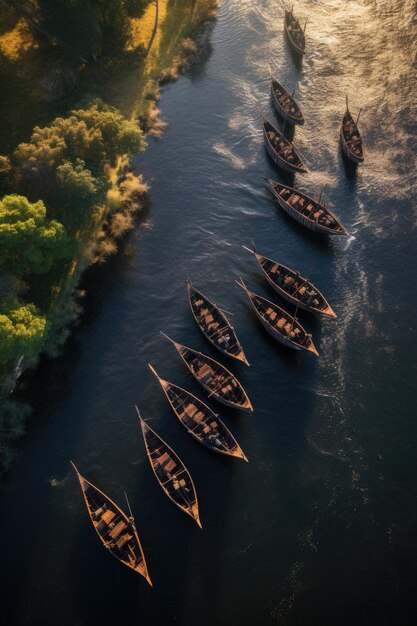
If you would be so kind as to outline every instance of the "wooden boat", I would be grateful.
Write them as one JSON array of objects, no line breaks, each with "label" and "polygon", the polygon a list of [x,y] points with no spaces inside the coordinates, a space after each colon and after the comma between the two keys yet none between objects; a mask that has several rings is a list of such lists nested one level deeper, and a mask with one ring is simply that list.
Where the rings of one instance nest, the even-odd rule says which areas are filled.
[{"label": "wooden boat", "polygon": [[305,120],[300,107],[293,95],[289,93],[277,79],[271,75],[271,92],[272,100],[276,110],[280,116],[284,118],[285,121],[295,125],[303,125]]},{"label": "wooden boat", "polygon": [[324,204],[319,201],[314,200],[305,194],[286,185],[267,179],[267,186],[278,202],[281,207],[285,211],[298,222],[313,231],[329,234],[349,236],[349,234],[336,217],[328,210]]},{"label": "wooden boat", "polygon": [[187,278],[186,282],[190,306],[195,320],[200,329],[213,346],[226,355],[249,365],[232,324],[228,320],[222,310],[213,303],[192,285],[191,281]]},{"label": "wooden boat", "polygon": [[171,339],[166,335],[162,333],[175,347],[187,367],[193,376],[202,386],[208,393],[224,405],[242,410],[248,412],[253,412],[253,407],[245,391],[240,383],[234,375],[222,365],[210,357],[176,342]]},{"label": "wooden boat", "polygon": [[308,171],[306,166],[299,155],[293,144],[261,113],[263,128],[263,135],[265,144],[267,151],[271,158],[277,166],[286,171],[293,173],[305,173]]},{"label": "wooden boat", "polygon": [[244,246],[242,247],[254,255],[267,281],[278,294],[292,304],[305,310],[315,313],[319,313],[329,317],[337,318],[337,316],[323,295],[309,280],[302,276],[296,271],[287,267],[280,263],[260,254],[254,250]]},{"label": "wooden boat", "polygon": [[346,95],[346,111],[343,118],[340,131],[341,142],[344,153],[348,159],[355,163],[362,163],[364,159],[363,141],[357,126],[361,111],[361,109],[355,122],[348,108],[348,99]]},{"label": "wooden boat", "polygon": [[276,304],[260,296],[249,290],[241,278],[241,282],[236,281],[245,291],[257,316],[268,333],[285,346],[298,350],[305,350],[318,356],[319,354],[314,345],[311,335],[306,332],[297,319]]},{"label": "wooden boat", "polygon": [[147,454],[151,466],[157,480],[163,490],[166,494],[174,503],[179,508],[194,519],[199,527],[202,528],[199,516],[199,512],[197,496],[193,481],[189,472],[184,464],[179,457],[174,451],[141,417],[138,407],[135,406],[139,418]]},{"label": "wooden boat", "polygon": [[205,404],[195,396],[184,389],[165,380],[159,377],[152,365],[147,364],[158,380],[174,412],[182,424],[191,435],[198,441],[218,453],[243,459],[247,462],[247,459],[236,440],[218,416]]},{"label": "wooden boat", "polygon": [[141,544],[137,533],[133,516],[131,512],[129,517],[105,494],[81,475],[73,462],[71,462],[79,481],[89,515],[92,523],[104,547],[123,564],[142,575],[147,581],[152,586]]},{"label": "wooden boat", "polygon": [[292,7],[289,9],[285,8],[284,25],[285,32],[292,47],[295,52],[300,55],[304,55],[306,46],[305,37],[305,26],[302,30],[299,20],[293,15],[293,11]]}]

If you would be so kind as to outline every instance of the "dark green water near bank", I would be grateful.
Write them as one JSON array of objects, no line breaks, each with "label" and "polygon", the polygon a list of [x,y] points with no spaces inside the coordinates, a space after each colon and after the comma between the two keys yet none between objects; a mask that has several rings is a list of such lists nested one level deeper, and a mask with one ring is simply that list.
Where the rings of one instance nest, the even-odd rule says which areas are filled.
[{"label": "dark green water near bank", "polygon": [[[35,416],[21,450],[21,463],[7,480],[0,498],[2,510],[2,559],[1,614],[6,624],[83,625],[132,623],[157,626],[201,624],[217,626],[335,624],[384,625],[414,623],[417,546],[416,402],[415,179],[415,111],[416,9],[415,2],[306,0],[297,4],[297,13],[308,17],[308,53],[301,69],[297,68],[282,34],[282,7],[273,1],[224,0],[211,40],[213,50],[202,65],[165,91],[160,106],[170,125],[164,138],[137,159],[137,169],[152,181],[152,205],[120,256],[87,281],[90,292],[84,320],[61,359],[43,365],[36,377]],[[217,456],[194,442],[177,422],[146,363],[152,362],[161,376],[205,398],[170,345],[159,336],[160,331],[218,358],[195,326],[187,305],[184,275],[231,313],[251,367],[227,365],[237,373],[255,406],[254,416],[239,414],[208,401],[222,415],[249,458],[249,464]],[[316,197],[324,184],[326,198],[353,236],[345,240],[325,240],[308,233],[280,213],[264,190],[262,176],[281,178],[267,158],[262,144],[256,101],[271,115],[268,65],[271,61],[287,86],[296,88],[307,122],[294,135],[311,173],[297,177],[294,184]],[[312,332],[321,357],[289,352],[274,343],[258,324],[235,280],[240,276],[265,297],[275,298],[260,277],[253,259],[240,247],[253,239],[263,253],[296,268],[316,282],[338,314],[338,320],[319,320],[300,312],[300,319]],[[122,505],[124,488],[128,492],[155,587],[152,591],[143,579],[122,567],[99,546],[68,459],[76,461],[80,471]],[[174,507],[157,486],[148,464],[133,407],[134,403],[185,460],[198,490],[203,531]],[[366,164],[354,173],[344,165],[337,138],[346,91],[354,112],[364,107],[361,126],[366,146]]]}]

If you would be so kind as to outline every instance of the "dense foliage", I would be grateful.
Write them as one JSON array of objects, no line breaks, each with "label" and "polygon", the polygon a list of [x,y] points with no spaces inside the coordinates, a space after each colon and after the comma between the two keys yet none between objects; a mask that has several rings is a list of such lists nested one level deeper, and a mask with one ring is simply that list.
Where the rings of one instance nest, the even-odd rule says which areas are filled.
[{"label": "dense foliage", "polygon": [[74,247],[67,236],[63,225],[56,221],[46,219],[46,207],[42,201],[30,203],[26,197],[17,195],[5,196],[0,202],[0,270],[17,276],[35,274],[42,274],[48,272],[56,260],[70,257],[74,251]]},{"label": "dense foliage", "polygon": [[7,359],[17,359],[22,356],[30,357],[36,355],[41,347],[43,341],[47,323],[45,317],[42,316],[33,304],[22,304],[16,299],[10,299],[0,304],[0,360]]},{"label": "dense foliage", "polygon": [[88,221],[94,208],[102,203],[109,188],[109,183],[105,175],[106,165],[115,166],[119,156],[126,153],[130,154],[143,150],[145,146],[142,133],[137,124],[124,118],[117,110],[97,100],[87,107],[73,110],[68,117],[55,119],[50,125],[42,128],[35,127],[30,142],[19,144],[13,156],[17,186],[32,198],[42,198],[48,206],[48,212],[51,216],[60,220],[70,232],[74,233]]},{"label": "dense foliage", "polygon": [[140,14],[150,0],[3,0],[5,4],[12,8],[19,14],[23,16],[33,30],[52,42],[56,42],[68,58],[89,60],[98,56],[104,52],[123,48],[129,40],[130,33],[129,16]]}]

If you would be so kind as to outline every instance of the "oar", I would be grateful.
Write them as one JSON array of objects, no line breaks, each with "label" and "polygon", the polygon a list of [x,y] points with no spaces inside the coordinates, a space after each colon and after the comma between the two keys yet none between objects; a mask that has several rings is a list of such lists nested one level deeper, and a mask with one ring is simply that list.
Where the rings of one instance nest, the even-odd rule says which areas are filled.
[{"label": "oar", "polygon": [[318,202],[319,205],[321,200],[323,189],[324,191],[324,185],[322,185],[322,186],[319,197]]},{"label": "oar", "polygon": [[126,491],[124,491],[124,493],[126,500],[130,515],[130,519],[134,524],[134,518],[130,505]]},{"label": "oar", "polygon": [[297,302],[296,310],[293,318],[291,326],[290,333],[292,332],[298,310],[299,306],[299,303]]},{"label": "oar", "polygon": [[250,249],[250,248],[244,245],[242,245],[242,248],[246,250],[247,251],[252,254],[256,254],[255,250],[254,249]]},{"label": "oar", "polygon": [[356,128],[362,111],[362,108],[360,108],[357,119],[356,118],[355,127]]},{"label": "oar", "polygon": [[284,120],[282,133],[284,136],[285,130],[286,121],[287,117],[287,111],[286,111],[284,116]]},{"label": "oar", "polygon": [[235,280],[236,284],[238,284],[247,294],[249,297],[249,291],[244,282],[242,278],[240,277],[239,276],[239,280]]},{"label": "oar", "polygon": [[351,138],[356,131],[357,129],[357,125],[360,117],[361,111],[362,113],[362,108],[360,108],[356,122],[354,120],[354,127],[352,131],[349,136],[348,140],[351,139]]},{"label": "oar", "polygon": [[263,123],[264,123],[265,119],[265,118],[264,114],[263,114],[259,104],[258,101],[255,101],[257,109]]},{"label": "oar", "polygon": [[176,342],[169,337],[162,331],[160,331],[160,335],[161,335],[173,344],[176,345],[177,345]]},{"label": "oar", "polygon": [[139,409],[137,405],[135,405],[135,408],[140,421],[143,422],[147,422],[150,418],[145,419],[144,417],[143,419],[140,413]]}]

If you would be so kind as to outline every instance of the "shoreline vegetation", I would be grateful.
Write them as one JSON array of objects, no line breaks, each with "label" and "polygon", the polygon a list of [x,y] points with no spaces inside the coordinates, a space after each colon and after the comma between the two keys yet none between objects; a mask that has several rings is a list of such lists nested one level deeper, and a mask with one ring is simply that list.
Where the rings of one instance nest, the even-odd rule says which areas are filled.
[{"label": "shoreline vegetation", "polygon": [[119,242],[135,225],[135,217],[148,205],[148,186],[141,176],[131,172],[130,157],[146,149],[146,135],[161,137],[166,126],[157,107],[162,85],[175,80],[197,62],[207,43],[208,26],[215,20],[218,0],[112,0],[105,3],[99,0],[0,0],[0,79],[3,95],[0,104],[2,131],[0,135],[0,397],[0,475],[10,468],[16,456],[16,442],[24,433],[31,407],[16,398],[15,385],[22,371],[35,368],[41,354],[54,358],[59,354],[81,312],[79,282],[85,270],[92,265],[102,263],[117,251]]}]

